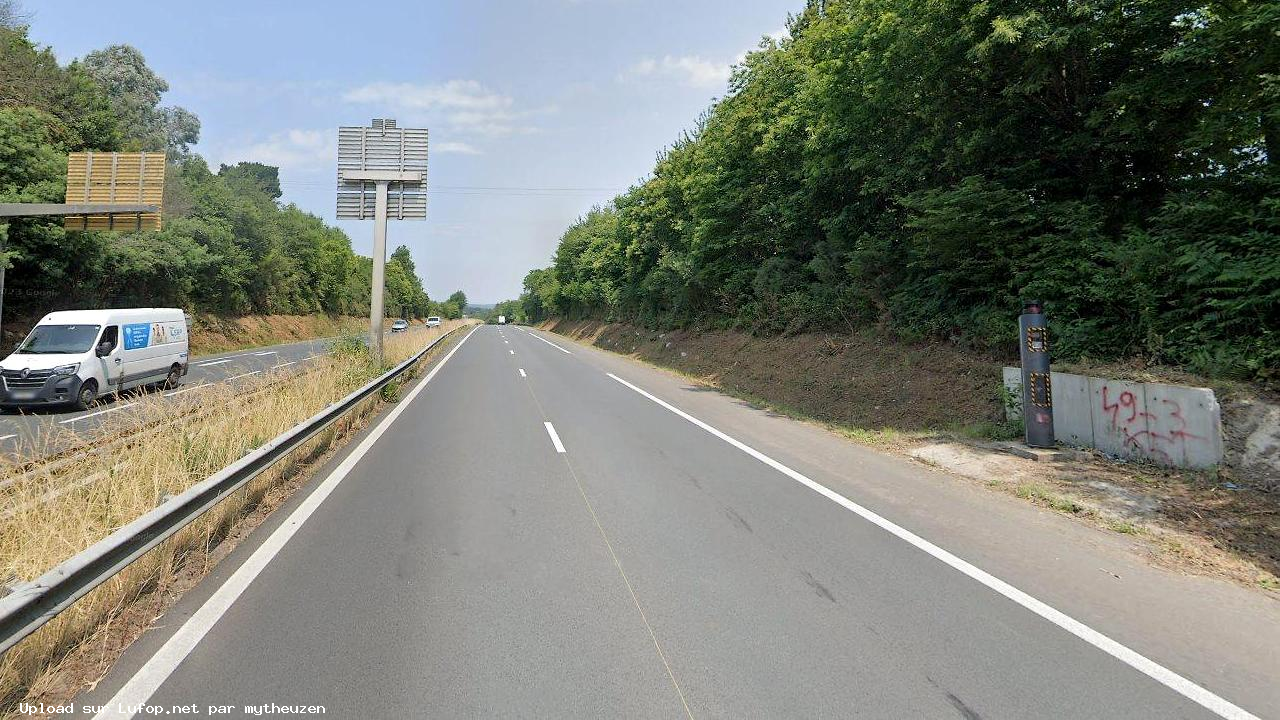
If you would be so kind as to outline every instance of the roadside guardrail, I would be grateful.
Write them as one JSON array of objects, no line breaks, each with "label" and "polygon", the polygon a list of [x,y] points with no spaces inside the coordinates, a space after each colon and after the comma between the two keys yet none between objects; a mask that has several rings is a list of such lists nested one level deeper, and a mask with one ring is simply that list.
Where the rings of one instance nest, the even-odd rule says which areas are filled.
[{"label": "roadside guardrail", "polygon": [[123,570],[140,557],[178,532],[263,472],[323,431],[351,410],[412,368],[440,343],[469,326],[463,325],[450,330],[384,374],[241,458],[234,463],[178,494],[30,582],[15,586],[10,594],[0,599],[0,655],[47,623],[82,597]]}]

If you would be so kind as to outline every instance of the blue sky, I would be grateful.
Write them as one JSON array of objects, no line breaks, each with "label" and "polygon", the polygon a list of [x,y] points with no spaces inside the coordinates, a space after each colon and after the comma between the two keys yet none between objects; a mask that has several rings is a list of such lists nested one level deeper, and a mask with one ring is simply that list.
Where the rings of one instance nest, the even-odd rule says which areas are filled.
[{"label": "blue sky", "polygon": [[[160,2],[136,0],[26,0],[33,40],[51,47],[64,62],[109,44],[128,43],[142,50],[152,68],[172,85],[164,102],[192,109],[203,121],[200,151],[211,163],[254,160],[280,166],[285,200],[334,222],[336,127],[367,124],[372,117],[394,117],[404,127],[428,127],[431,133],[429,220],[391,223],[388,245],[408,244],[433,299],[462,288],[477,303],[516,297],[525,271],[546,265],[563,228],[594,205],[605,202],[649,172],[657,152],[676,138],[725,89],[730,65],[764,36],[783,33],[787,14],[802,9],[803,0],[502,0],[414,2]],[[342,221],[358,252],[370,252],[371,222]]]}]

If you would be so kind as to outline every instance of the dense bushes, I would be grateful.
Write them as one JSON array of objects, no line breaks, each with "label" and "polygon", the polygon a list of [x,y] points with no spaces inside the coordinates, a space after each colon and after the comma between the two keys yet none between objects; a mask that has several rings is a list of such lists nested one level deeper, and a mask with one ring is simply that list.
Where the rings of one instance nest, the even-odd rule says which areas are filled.
[{"label": "dense bushes", "polygon": [[735,70],[728,96],[714,105],[692,132],[663,153],[649,178],[566,230],[551,267],[528,274],[521,306],[525,317],[590,316],[652,323],[729,325],[764,333],[883,324],[901,335],[938,337],[981,348],[1012,348],[1014,320],[1024,298],[1044,298],[1050,311],[1060,357],[1140,357],[1212,374],[1245,377],[1274,375],[1280,364],[1280,75],[1280,2],[1239,3],[1111,0],[1051,3],[1003,0],[975,4],[926,0],[826,0],[789,19],[790,39],[764,43]]}]

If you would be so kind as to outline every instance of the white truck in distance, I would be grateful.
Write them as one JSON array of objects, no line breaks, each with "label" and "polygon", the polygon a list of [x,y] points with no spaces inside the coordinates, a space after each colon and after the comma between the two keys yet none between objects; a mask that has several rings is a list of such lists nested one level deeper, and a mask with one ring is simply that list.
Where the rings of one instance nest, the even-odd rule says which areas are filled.
[{"label": "white truck in distance", "polygon": [[498,324],[502,325],[506,324],[506,316],[504,315],[499,315],[498,320]]},{"label": "white truck in distance", "polygon": [[93,404],[99,396],[157,383],[175,387],[188,370],[189,334],[185,314],[181,309],[161,308],[59,311],[46,315],[10,356],[0,362],[0,407],[15,407],[58,404],[71,404],[83,409]]}]

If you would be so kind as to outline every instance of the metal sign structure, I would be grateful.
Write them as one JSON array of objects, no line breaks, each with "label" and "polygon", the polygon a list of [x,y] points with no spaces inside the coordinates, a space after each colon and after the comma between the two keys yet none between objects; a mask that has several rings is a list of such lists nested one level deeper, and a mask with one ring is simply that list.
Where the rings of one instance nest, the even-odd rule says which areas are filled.
[{"label": "metal sign structure", "polygon": [[374,219],[374,238],[370,317],[370,346],[379,365],[382,361],[382,344],[383,295],[385,279],[386,228],[389,217],[402,220],[426,220],[426,208],[428,131],[424,129],[398,128],[394,119],[373,119],[369,127],[339,127],[338,151],[337,218],[342,219]]},{"label": "metal sign structure", "polygon": [[[338,158],[337,218],[342,219],[371,220],[376,214],[376,181],[370,173],[382,173],[388,181],[388,215],[391,219],[408,220],[422,220],[426,219],[428,129],[398,128],[393,119],[374,119],[370,127],[339,127]],[[403,179],[395,173],[402,173],[410,179]]]},{"label": "metal sign structure", "polygon": [[[116,153],[112,152],[77,152],[68,155],[66,202],[69,206],[88,206],[85,214],[64,214],[64,227],[69,230],[99,230],[116,231],[161,229],[166,158],[163,152]],[[152,206],[154,211],[144,212],[135,210],[139,206]]]}]

